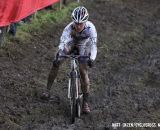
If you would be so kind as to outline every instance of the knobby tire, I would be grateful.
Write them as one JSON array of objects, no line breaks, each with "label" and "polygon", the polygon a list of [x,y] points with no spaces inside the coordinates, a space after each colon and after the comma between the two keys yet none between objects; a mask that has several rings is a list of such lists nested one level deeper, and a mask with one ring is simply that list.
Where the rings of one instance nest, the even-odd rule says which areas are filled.
[{"label": "knobby tire", "polygon": [[71,122],[74,123],[76,115],[77,115],[76,111],[77,112],[76,108],[77,110],[76,101],[76,73],[75,72],[71,72]]}]

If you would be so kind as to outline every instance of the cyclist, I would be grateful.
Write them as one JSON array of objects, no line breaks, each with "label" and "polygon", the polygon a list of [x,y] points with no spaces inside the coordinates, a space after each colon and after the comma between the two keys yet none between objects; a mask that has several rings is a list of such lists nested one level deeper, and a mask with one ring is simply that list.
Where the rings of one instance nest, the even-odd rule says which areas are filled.
[{"label": "cyclist", "polygon": [[67,25],[63,31],[62,35],[60,39],[60,42],[58,51],[56,55],[56,58],[54,59],[52,68],[49,74],[47,86],[47,90],[49,90],[44,93],[44,96],[49,97],[49,91],[58,73],[59,67],[63,60],[62,58],[57,58],[57,55],[70,54],[73,49],[77,49],[80,55],[89,55],[90,53],[90,57],[89,60],[85,61],[85,59],[81,59],[79,62],[81,63],[79,65],[81,77],[81,87],[83,94],[82,112],[85,113],[89,113],[90,111],[89,104],[88,106],[89,88],[89,84],[90,86],[88,74],[88,69],[87,65],[90,67],[92,67],[94,62],[96,58],[97,52],[97,44],[96,46],[97,38],[97,34],[96,29],[92,22],[88,21],[89,16],[88,12],[86,8],[82,6],[80,6],[76,8],[73,11],[71,16],[73,21]]}]

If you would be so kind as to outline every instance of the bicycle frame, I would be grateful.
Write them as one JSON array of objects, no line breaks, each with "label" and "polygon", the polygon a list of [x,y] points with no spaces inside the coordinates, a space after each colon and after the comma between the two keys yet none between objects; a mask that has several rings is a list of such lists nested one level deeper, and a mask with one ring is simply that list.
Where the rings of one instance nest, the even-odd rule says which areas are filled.
[{"label": "bicycle frame", "polygon": [[80,117],[81,105],[80,101],[82,96],[82,94],[80,94],[81,87],[80,84],[80,79],[79,64],[78,59],[81,58],[89,58],[89,56],[86,56],[74,55],[74,53],[70,55],[66,55],[60,56],[58,57],[65,58],[70,58],[71,60],[71,69],[69,77],[68,90],[68,98],[70,99],[71,109],[71,116],[72,124],[75,120],[76,115],[77,116]]},{"label": "bicycle frame", "polygon": [[[79,87],[79,81],[80,77],[79,70],[78,60],[80,57],[87,58],[88,58],[88,56],[84,56],[76,55],[72,54],[74,55],[63,55],[58,57],[65,58],[70,58],[71,60],[71,65],[70,63],[71,67],[71,72],[75,72],[76,80],[76,99],[78,99],[79,95],[79,89],[80,85]],[[71,96],[71,91],[70,93],[71,87],[71,77],[69,78],[68,89],[68,97],[70,100]]]},{"label": "bicycle frame", "polygon": [[[77,76],[81,75],[79,73],[79,66],[77,65],[78,63],[78,59],[76,57],[72,57],[71,62],[71,71],[76,73],[75,77],[76,75],[76,99],[78,99],[79,95],[79,86],[80,88],[79,83],[79,78],[81,78]],[[71,92],[70,94],[71,86],[71,78],[69,78],[68,89],[68,96],[69,100],[71,97]]]}]

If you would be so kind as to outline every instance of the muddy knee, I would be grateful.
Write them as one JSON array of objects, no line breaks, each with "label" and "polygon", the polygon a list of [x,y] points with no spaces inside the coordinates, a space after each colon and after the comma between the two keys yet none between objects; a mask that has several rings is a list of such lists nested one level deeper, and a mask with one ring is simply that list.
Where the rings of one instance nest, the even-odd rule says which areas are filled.
[{"label": "muddy knee", "polygon": [[58,63],[55,61],[53,61],[53,64],[51,70],[49,74],[47,85],[47,89],[51,89],[51,87],[54,81],[57,76],[59,68],[59,63]]},{"label": "muddy knee", "polygon": [[86,66],[82,65],[81,64],[80,69],[81,80],[81,84],[82,88],[81,86],[82,90],[83,93],[89,92],[89,87],[90,83],[88,75],[88,70],[87,72]]},{"label": "muddy knee", "polygon": [[81,84],[82,92],[84,93],[88,93],[89,91],[89,87],[90,83],[89,80],[88,75],[86,76],[81,76]]}]

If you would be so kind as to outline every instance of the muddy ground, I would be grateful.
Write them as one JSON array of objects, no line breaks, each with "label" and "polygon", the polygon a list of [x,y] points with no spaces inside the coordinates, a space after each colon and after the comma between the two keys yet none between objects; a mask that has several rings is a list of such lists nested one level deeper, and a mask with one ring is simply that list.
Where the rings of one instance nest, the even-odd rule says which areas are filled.
[{"label": "muddy ground", "polygon": [[[59,74],[52,88],[52,98],[49,100],[42,100],[40,96],[46,86],[47,79],[52,63],[53,57],[59,43],[59,38],[63,29],[69,21],[65,21],[63,24],[49,25],[45,32],[39,33],[33,33],[33,37],[29,41],[25,41],[22,43],[17,39],[5,47],[1,49],[0,54],[0,129],[3,130],[102,130],[113,129],[110,124],[114,122],[123,123],[131,122],[152,123],[160,123],[160,37],[160,0],[88,0],[83,3],[88,9],[90,14],[90,19],[96,26],[98,34],[98,53],[95,65],[90,71],[91,87],[91,91],[90,104],[92,112],[88,116],[84,115],[73,124],[70,124],[70,110],[67,98],[67,73],[69,66],[67,63],[62,66]],[[126,128],[128,130],[154,130],[159,128]],[[120,129],[126,129],[124,128],[117,128]]]}]

